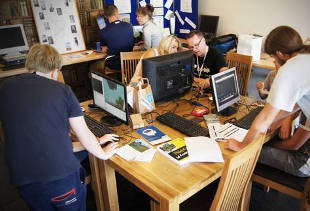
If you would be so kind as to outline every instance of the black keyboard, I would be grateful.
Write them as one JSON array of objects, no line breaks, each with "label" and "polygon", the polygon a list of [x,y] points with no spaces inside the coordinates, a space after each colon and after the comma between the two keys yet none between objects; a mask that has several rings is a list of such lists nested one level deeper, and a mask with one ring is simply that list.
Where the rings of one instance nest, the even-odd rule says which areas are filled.
[{"label": "black keyboard", "polygon": [[260,112],[263,108],[264,107],[257,107],[257,108],[251,111],[246,115],[240,119],[235,122],[234,125],[235,125],[242,128],[247,129],[249,129],[252,123],[256,117]]},{"label": "black keyboard", "polygon": [[1,69],[4,71],[16,69],[23,68],[25,67],[25,63],[21,63],[17,64],[5,66]]},{"label": "black keyboard", "polygon": [[88,115],[84,114],[84,116],[86,123],[88,127],[95,136],[100,137],[106,134],[114,133],[114,131],[108,127],[102,124],[98,121],[94,119]]},{"label": "black keyboard", "polygon": [[182,117],[171,112],[167,112],[167,113],[161,115],[156,118],[158,121],[169,126],[170,127],[179,131],[191,137],[202,136],[209,136],[209,132],[207,128],[203,127],[196,123],[192,121],[186,119]]}]

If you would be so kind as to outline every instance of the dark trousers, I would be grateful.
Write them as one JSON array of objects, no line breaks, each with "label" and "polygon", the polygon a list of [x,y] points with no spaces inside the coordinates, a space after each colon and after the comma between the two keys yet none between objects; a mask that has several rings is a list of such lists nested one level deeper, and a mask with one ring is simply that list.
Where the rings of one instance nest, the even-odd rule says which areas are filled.
[{"label": "dark trousers", "polygon": [[61,179],[44,183],[35,183],[22,186],[18,188],[19,192],[28,205],[32,211],[56,211],[86,211],[86,194],[87,196],[86,186],[84,183],[84,170],[80,169],[72,174]]}]

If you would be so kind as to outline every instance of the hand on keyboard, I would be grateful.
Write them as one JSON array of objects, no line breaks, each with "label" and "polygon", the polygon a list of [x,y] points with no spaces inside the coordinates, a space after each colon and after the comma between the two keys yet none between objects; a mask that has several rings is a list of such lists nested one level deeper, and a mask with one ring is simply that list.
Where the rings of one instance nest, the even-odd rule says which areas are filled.
[{"label": "hand on keyboard", "polygon": [[98,139],[100,144],[102,144],[100,145],[104,144],[108,142],[113,142],[111,143],[116,142],[120,141],[119,140],[119,136],[115,134],[107,134],[103,136]]}]

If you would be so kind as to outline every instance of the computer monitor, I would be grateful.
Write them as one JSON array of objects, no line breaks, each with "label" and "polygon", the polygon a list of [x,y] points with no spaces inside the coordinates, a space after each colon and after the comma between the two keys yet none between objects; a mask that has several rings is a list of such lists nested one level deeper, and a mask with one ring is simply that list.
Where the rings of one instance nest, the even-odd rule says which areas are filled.
[{"label": "computer monitor", "polygon": [[215,104],[216,110],[219,114],[226,115],[230,115],[236,112],[238,110],[230,106],[239,101],[240,97],[239,91],[238,80],[236,70],[234,67],[230,69],[216,74],[211,76],[211,83],[213,91],[213,100]]},{"label": "computer monitor", "polygon": [[96,19],[97,23],[99,29],[101,30],[105,28],[107,24],[105,19],[103,15],[99,15]]},{"label": "computer monitor", "polygon": [[26,51],[30,50],[28,44],[23,25],[21,24],[17,24],[13,25],[6,25],[0,26],[0,54],[6,54],[6,57],[10,57],[17,56],[19,55],[21,51]]},{"label": "computer monitor", "polygon": [[102,122],[112,126],[120,124],[122,122],[128,125],[129,119],[129,115],[128,111],[127,98],[126,86],[120,82],[117,81],[106,76],[102,73],[96,72],[91,72],[91,76],[93,95],[94,104],[96,105],[108,113],[108,115],[102,118]]},{"label": "computer monitor", "polygon": [[145,59],[142,60],[143,74],[143,78],[148,78],[151,85],[152,90],[154,99],[155,102],[161,101],[165,101],[170,100],[174,98],[179,97],[186,93],[191,87],[193,79],[192,73],[193,65],[193,58],[192,51],[182,51],[176,53],[159,56]]}]

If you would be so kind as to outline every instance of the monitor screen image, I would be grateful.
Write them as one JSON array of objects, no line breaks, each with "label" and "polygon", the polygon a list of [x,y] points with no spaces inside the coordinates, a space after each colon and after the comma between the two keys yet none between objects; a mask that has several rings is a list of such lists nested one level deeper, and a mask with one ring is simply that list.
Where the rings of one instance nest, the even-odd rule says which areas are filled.
[{"label": "monitor screen image", "polygon": [[[124,123],[128,124],[128,116],[129,118],[128,112],[127,97],[126,86],[123,84],[115,80],[109,78],[102,73],[92,72],[91,77],[93,93],[94,104],[110,114],[111,115]],[[108,123],[111,124],[113,123]]]},{"label": "monitor screen image", "polygon": [[106,21],[104,17],[104,16],[101,15],[96,18],[96,19],[98,27],[100,30],[105,28],[107,24],[106,25]]},{"label": "monitor screen image", "polygon": [[12,55],[16,55],[20,54],[20,51],[28,51],[29,49],[28,43],[26,37],[23,26],[22,24],[17,24],[13,25],[6,25],[0,26],[0,54],[7,54],[8,57]]},{"label": "monitor screen image", "polygon": [[228,115],[232,115],[235,111],[231,106],[230,108],[231,105],[239,101],[240,97],[239,91],[238,80],[235,67],[230,69],[211,76],[211,83],[213,91],[213,98],[216,108],[217,112],[221,113],[223,115],[227,114]]},{"label": "monitor screen image", "polygon": [[142,60],[143,70],[143,77],[148,78],[153,92],[154,101],[165,101],[182,96],[191,89],[193,78],[192,74],[193,64],[193,56],[192,51],[183,51],[175,53],[144,59]]}]

